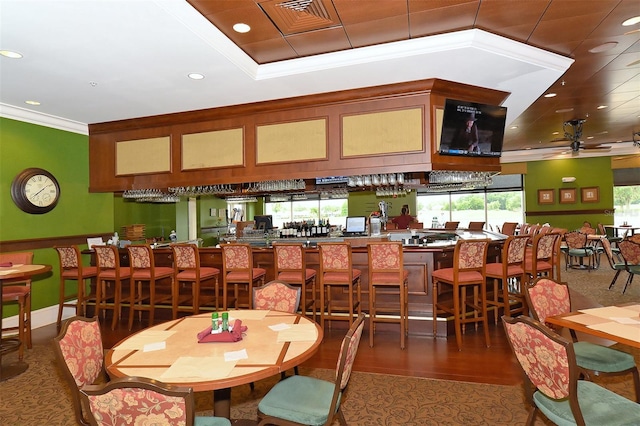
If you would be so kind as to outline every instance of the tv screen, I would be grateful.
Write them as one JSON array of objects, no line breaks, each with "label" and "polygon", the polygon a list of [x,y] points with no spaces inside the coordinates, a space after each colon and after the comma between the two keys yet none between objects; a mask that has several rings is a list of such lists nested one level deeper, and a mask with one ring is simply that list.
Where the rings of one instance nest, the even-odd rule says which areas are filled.
[{"label": "tv screen", "polygon": [[479,156],[490,157],[500,157],[502,152],[507,110],[506,107],[489,105],[463,101],[447,99],[445,103],[441,133],[439,153],[445,155]]},{"label": "tv screen", "polygon": [[254,229],[260,230],[261,229],[266,231],[274,229],[273,228],[273,222],[272,215],[255,215],[254,218],[255,225]]},{"label": "tv screen", "polygon": [[366,217],[362,216],[363,217],[357,216],[359,217],[347,217],[345,231],[348,233],[364,233],[366,229]]}]

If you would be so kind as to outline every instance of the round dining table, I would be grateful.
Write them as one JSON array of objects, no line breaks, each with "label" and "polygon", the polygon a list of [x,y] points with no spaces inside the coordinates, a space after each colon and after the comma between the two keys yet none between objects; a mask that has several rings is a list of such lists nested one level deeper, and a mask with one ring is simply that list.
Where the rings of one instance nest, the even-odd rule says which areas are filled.
[{"label": "round dining table", "polygon": [[316,353],[323,338],[323,332],[318,324],[302,315],[271,310],[229,310],[229,324],[235,324],[238,319],[247,329],[242,334],[242,339],[238,341],[199,342],[199,335],[212,325],[211,313],[204,313],[173,320],[144,329],[122,340],[107,352],[105,360],[106,370],[111,377],[124,377],[131,376],[146,377],[179,386],[191,387],[195,391],[214,391],[214,415],[230,418],[231,387],[244,385],[279,374],[304,362]]},{"label": "round dining table", "polygon": [[[0,382],[16,376],[27,370],[28,364],[21,360],[6,364],[2,362],[6,354],[17,351],[22,343],[16,338],[2,338],[0,341]],[[3,287],[4,280],[27,279],[30,277],[50,271],[51,265],[33,264],[11,264],[13,265],[0,266],[0,299],[2,299]],[[0,302],[0,329],[2,328],[3,316],[3,304]]]}]

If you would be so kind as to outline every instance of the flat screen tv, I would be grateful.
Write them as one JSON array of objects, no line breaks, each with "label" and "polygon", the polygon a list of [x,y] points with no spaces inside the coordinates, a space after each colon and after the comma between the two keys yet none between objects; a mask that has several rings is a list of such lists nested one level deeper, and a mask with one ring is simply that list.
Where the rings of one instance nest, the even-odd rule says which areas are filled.
[{"label": "flat screen tv", "polygon": [[266,231],[274,229],[273,228],[273,222],[272,215],[255,215],[254,218],[255,225],[254,229],[259,230],[261,229]]},{"label": "flat screen tv", "polygon": [[447,99],[444,107],[439,150],[439,154],[446,155],[474,156],[487,157],[500,157],[502,152],[507,110],[506,107],[482,104],[451,99]]},{"label": "flat screen tv", "polygon": [[366,217],[362,216],[355,216],[353,217],[346,217],[346,223],[345,232],[348,234],[364,234],[366,230]]}]

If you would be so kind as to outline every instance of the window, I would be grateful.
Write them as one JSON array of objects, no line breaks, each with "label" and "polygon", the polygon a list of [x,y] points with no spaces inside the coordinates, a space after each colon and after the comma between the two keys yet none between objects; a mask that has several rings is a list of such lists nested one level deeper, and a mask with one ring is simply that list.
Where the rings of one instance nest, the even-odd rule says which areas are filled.
[{"label": "window", "polygon": [[614,225],[619,226],[625,223],[635,226],[640,226],[640,185],[631,185],[629,186],[614,186],[613,190],[615,211],[614,216]]},{"label": "window", "polygon": [[346,219],[348,208],[348,198],[334,199],[320,199],[316,198],[312,199],[281,202],[265,202],[265,214],[271,214],[273,217],[273,223],[274,227],[282,228],[284,223],[293,222],[314,221],[318,223],[320,219],[324,220],[328,220],[331,225],[344,225]]}]

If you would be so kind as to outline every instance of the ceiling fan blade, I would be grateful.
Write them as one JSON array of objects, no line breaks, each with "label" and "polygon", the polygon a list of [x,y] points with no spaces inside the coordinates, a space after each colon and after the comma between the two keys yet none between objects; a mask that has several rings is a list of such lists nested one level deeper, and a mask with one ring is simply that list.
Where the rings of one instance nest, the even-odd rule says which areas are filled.
[{"label": "ceiling fan blade", "polygon": [[597,144],[599,145],[587,145],[581,146],[581,149],[583,149],[591,151],[603,152],[607,152],[611,150],[611,146]]}]

